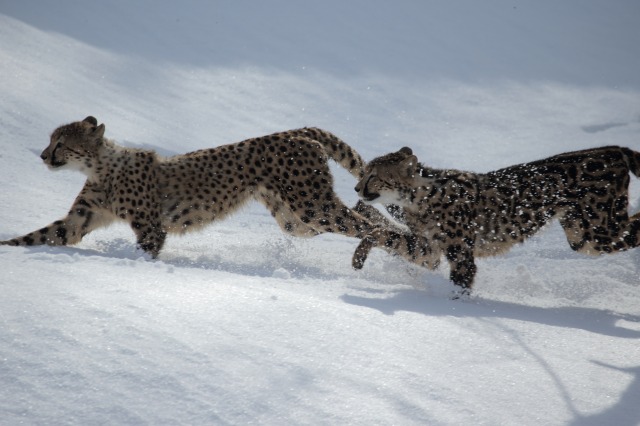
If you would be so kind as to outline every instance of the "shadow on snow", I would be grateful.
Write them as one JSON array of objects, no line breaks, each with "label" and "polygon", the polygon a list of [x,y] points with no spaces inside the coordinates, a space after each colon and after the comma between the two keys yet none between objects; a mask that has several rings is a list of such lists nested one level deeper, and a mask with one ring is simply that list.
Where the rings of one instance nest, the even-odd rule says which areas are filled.
[{"label": "shadow on snow", "polygon": [[612,311],[578,307],[559,307],[547,308],[490,300],[476,299],[466,302],[429,297],[426,293],[418,290],[403,290],[397,292],[388,298],[372,298],[350,295],[341,296],[346,303],[375,309],[387,315],[392,315],[400,311],[412,312],[422,314],[426,316],[490,318],[510,319],[535,323],[556,327],[579,329],[599,334],[623,338],[640,338],[640,328],[636,330],[622,327],[617,323],[622,320],[640,324],[640,316],[616,313]]}]

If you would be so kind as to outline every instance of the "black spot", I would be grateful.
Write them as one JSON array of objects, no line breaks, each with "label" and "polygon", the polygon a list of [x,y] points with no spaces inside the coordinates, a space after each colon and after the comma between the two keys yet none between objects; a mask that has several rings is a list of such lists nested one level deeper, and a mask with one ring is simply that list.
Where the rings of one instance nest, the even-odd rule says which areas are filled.
[{"label": "black spot", "polygon": [[407,246],[407,250],[410,255],[412,256],[414,255],[417,243],[417,239],[414,235],[410,235],[409,234],[405,235],[405,241]]},{"label": "black spot", "polygon": [[60,227],[56,230],[55,234],[57,237],[61,239],[62,245],[66,245],[67,241],[66,235],[67,237],[67,231],[65,227]]},{"label": "black spot", "polygon": [[586,164],[586,168],[588,172],[594,172],[600,170],[602,170],[604,168],[604,164],[602,162],[596,161],[591,161]]}]

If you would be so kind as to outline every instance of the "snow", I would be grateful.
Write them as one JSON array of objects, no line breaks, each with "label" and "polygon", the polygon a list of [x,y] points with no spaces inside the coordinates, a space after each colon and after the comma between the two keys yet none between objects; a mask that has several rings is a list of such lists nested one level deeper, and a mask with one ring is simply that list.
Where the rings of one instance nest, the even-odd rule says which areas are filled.
[{"label": "snow", "polygon": [[[150,261],[136,249],[133,234],[124,224],[94,232],[75,247],[0,248],[0,424],[309,424],[640,425],[640,250],[595,259],[571,252],[557,223],[504,256],[479,260],[475,292],[470,301],[451,301],[446,267],[429,273],[375,249],[361,272],[349,267],[356,240],[333,235],[304,240],[285,237],[263,207],[252,204],[240,213],[197,234],[170,238],[158,260]],[[430,166],[486,171],[570,150],[615,144],[640,149],[639,5],[634,1],[588,1],[534,2],[501,0],[444,2],[324,1],[110,2],[61,0],[56,2],[4,2],[0,6],[0,114],[1,240],[24,234],[63,216],[84,182],[80,173],[49,171],[38,157],[54,127],[92,114],[107,125],[107,136],[125,144],[170,154],[223,144],[290,128],[317,126],[335,132],[368,159],[407,145]],[[335,166],[336,190],[349,205],[356,202],[353,178]],[[632,210],[640,209],[640,184],[632,178]]]}]

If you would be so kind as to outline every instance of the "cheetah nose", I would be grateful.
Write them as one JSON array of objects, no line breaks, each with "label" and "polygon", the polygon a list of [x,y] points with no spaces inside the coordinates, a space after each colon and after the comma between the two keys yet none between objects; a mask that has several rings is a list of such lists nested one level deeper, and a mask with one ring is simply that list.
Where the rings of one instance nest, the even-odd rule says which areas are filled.
[{"label": "cheetah nose", "polygon": [[48,154],[46,150],[41,153],[40,157],[42,160],[46,160],[48,158]]}]

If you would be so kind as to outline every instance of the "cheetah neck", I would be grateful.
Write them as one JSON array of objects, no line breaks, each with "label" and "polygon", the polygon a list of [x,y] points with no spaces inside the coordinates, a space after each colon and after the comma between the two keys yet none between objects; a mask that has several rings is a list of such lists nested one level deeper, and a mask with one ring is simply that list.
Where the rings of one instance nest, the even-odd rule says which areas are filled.
[{"label": "cheetah neck", "polygon": [[398,198],[402,207],[410,211],[419,211],[424,201],[424,195],[430,192],[435,183],[435,179],[438,174],[438,171],[430,168],[418,163],[415,170],[402,187],[398,188]]},{"label": "cheetah neck", "polygon": [[403,207],[410,211],[417,212],[422,211],[424,204],[429,202],[430,197],[431,197],[444,180],[446,180],[450,171],[445,169],[437,169],[431,168],[420,163],[418,163],[415,170],[406,186],[402,190],[402,199],[406,201]]},{"label": "cheetah neck", "polygon": [[114,176],[118,174],[126,159],[130,154],[128,149],[119,145],[112,140],[103,138],[95,156],[95,161],[90,167],[86,167],[83,172],[87,175],[88,181],[92,183],[100,183],[105,182],[110,175]]}]

